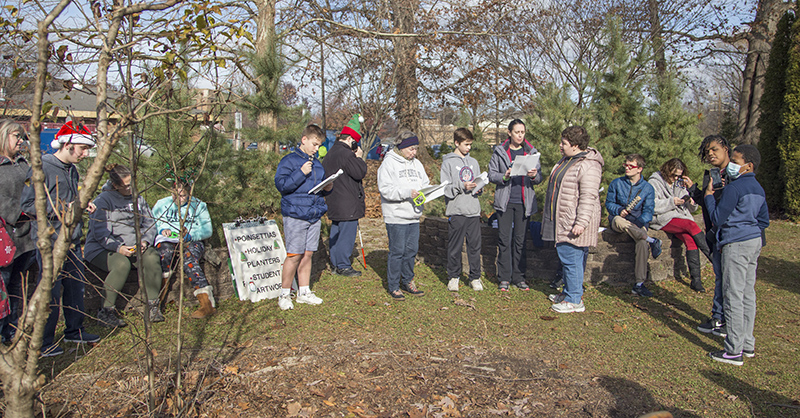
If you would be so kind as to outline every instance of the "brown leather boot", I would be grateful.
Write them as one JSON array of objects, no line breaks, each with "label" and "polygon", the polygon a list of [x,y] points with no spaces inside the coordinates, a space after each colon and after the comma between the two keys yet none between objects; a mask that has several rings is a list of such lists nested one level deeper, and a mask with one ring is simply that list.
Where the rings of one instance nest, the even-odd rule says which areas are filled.
[{"label": "brown leather boot", "polygon": [[211,290],[209,285],[207,288],[199,289],[195,292],[195,296],[196,296],[199,302],[199,308],[190,316],[194,319],[202,319],[212,315],[216,313],[216,310],[213,305],[213,297],[211,294]]}]

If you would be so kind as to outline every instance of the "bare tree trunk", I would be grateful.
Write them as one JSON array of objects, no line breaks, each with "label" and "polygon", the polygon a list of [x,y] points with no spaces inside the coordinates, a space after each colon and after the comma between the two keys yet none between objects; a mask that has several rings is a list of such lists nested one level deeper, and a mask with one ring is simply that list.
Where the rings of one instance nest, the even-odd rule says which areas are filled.
[{"label": "bare tree trunk", "polygon": [[[416,74],[417,66],[417,40],[412,37],[393,37],[392,41],[394,48],[394,63],[397,76],[395,89],[396,115],[401,128],[409,129],[416,133],[419,129],[419,100],[418,96],[419,82]],[[420,6],[419,0],[390,0],[392,11],[394,28],[402,34],[412,34],[415,30],[415,16]]]},{"label": "bare tree trunk", "polygon": [[783,13],[792,5],[779,0],[760,0],[756,11],[756,15],[747,38],[748,48],[739,102],[737,132],[734,141],[743,144],[756,144],[760,136],[760,130],[757,125],[760,112],[760,102],[764,89],[764,77],[769,59],[771,43],[776,31],[778,22]]},{"label": "bare tree trunk", "polygon": [[[257,0],[258,14],[256,18],[257,30],[255,46],[257,56],[262,57],[267,54],[271,54],[275,50],[276,36],[275,32],[276,0]],[[277,117],[273,111],[263,111],[257,117],[257,122],[260,127],[270,127],[273,131],[277,129]],[[258,83],[262,86],[267,83]]]},{"label": "bare tree trunk", "polygon": [[651,42],[655,58],[656,74],[659,80],[663,77],[666,71],[667,63],[665,54],[661,21],[659,11],[659,0],[648,0],[648,7],[650,26],[651,38]]}]

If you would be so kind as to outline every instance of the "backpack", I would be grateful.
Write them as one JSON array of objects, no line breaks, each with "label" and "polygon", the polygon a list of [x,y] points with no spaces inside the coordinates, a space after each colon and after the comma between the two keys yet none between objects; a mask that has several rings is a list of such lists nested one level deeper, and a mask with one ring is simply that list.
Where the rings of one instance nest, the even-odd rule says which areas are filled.
[{"label": "backpack", "polygon": [[0,267],[5,267],[9,265],[13,262],[16,251],[16,247],[6,227],[6,221],[0,216]]}]

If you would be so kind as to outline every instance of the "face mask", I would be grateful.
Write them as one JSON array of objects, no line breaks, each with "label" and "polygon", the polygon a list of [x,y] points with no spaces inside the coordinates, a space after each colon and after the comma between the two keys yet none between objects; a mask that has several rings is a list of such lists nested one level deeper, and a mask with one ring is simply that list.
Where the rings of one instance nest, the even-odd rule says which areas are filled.
[{"label": "face mask", "polygon": [[738,165],[732,162],[728,162],[730,163],[727,166],[726,171],[728,175],[731,179],[736,179],[740,176],[740,172],[741,166]]}]

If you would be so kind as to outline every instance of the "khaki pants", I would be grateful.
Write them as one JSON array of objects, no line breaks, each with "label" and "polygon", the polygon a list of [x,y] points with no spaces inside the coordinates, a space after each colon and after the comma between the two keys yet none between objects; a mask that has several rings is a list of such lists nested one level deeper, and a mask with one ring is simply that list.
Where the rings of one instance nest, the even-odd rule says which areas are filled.
[{"label": "khaki pants", "polygon": [[637,226],[624,218],[620,216],[615,216],[611,224],[611,229],[616,232],[621,233],[627,233],[635,242],[635,278],[637,283],[643,283],[647,277],[648,261],[650,253],[650,247],[647,241],[648,236],[646,228]]}]

